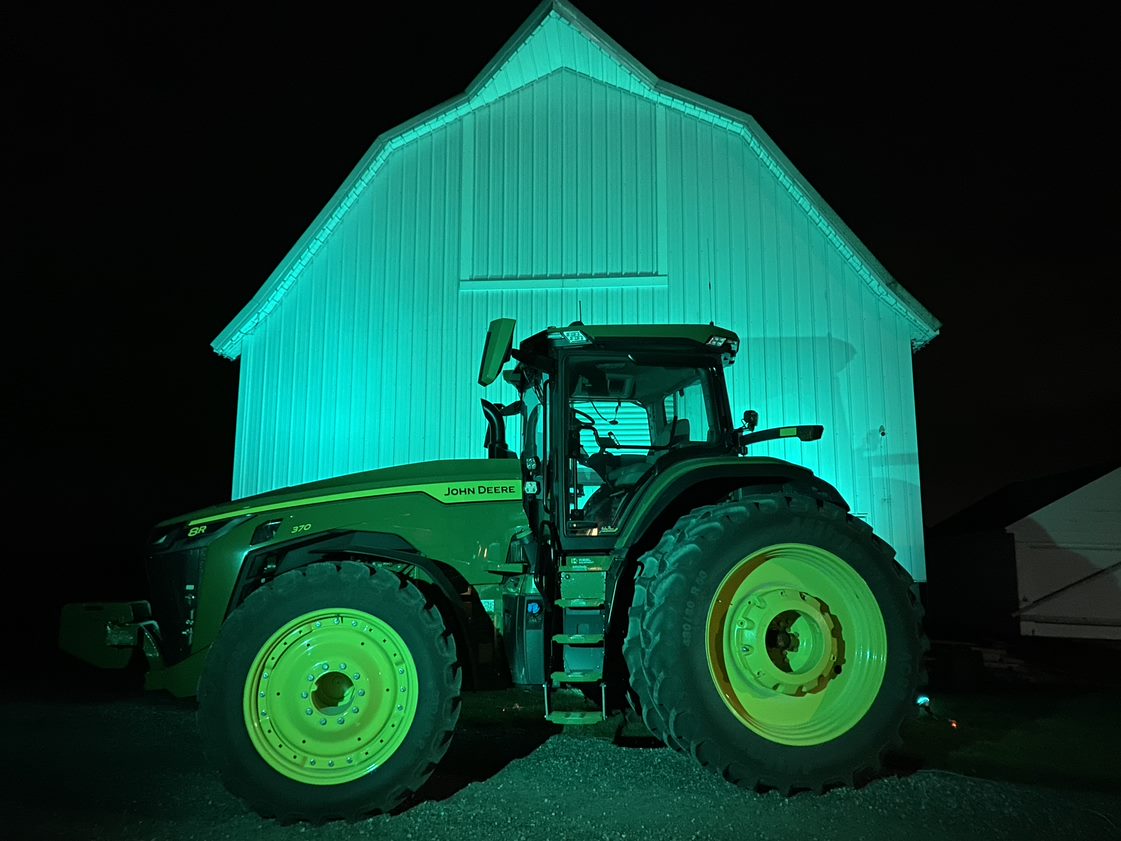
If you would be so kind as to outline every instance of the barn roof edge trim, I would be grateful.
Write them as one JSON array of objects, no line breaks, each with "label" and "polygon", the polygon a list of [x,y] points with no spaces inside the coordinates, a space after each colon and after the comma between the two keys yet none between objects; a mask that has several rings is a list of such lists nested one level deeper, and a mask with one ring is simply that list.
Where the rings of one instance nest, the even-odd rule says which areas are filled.
[{"label": "barn roof edge trim", "polygon": [[242,339],[253,331],[280,302],[393,152],[413,141],[560,68],[548,68],[502,92],[487,90],[517,52],[552,15],[572,27],[617,63],[634,79],[636,92],[653,102],[737,133],[870,289],[912,326],[912,349],[917,350],[937,336],[942,324],[892,277],[805,179],[751,116],[659,79],[590,20],[564,0],[544,0],[461,94],[376,137],[371,147],[255,295],[211,344],[216,354],[234,360],[240,355]]}]

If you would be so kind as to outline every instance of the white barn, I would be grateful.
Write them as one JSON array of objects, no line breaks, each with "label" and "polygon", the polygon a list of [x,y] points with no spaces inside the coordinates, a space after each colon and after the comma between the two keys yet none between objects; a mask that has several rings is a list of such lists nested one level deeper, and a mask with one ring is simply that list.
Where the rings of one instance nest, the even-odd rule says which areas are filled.
[{"label": "white barn", "polygon": [[[751,117],[661,81],[568,3],[545,0],[462,95],[379,137],[257,294],[212,343],[218,354],[241,361],[233,497],[356,471],[426,459],[483,456],[484,425],[475,378],[486,325],[494,317],[517,318],[517,338],[580,318],[587,323],[713,322],[739,332],[743,349],[729,376],[733,412],[756,408],[763,426],[822,422],[826,437],[813,445],[776,442],[752,450],[802,463],[830,481],[891,544],[917,581],[925,578],[911,355],[937,335],[940,323],[892,278],[799,174]],[[502,382],[485,395],[495,402],[513,399]]]}]

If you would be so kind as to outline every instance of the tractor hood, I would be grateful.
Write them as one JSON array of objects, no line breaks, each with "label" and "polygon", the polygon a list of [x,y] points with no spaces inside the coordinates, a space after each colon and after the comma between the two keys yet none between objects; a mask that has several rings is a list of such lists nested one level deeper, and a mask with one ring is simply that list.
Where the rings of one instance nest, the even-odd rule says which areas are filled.
[{"label": "tractor hood", "polygon": [[514,459],[471,459],[467,460],[437,460],[362,472],[279,489],[196,511],[161,522],[159,528],[187,521],[192,525],[216,522],[240,516],[351,499],[369,498],[405,493],[423,493],[445,504],[496,501],[517,501],[521,499],[521,481],[520,462]]}]

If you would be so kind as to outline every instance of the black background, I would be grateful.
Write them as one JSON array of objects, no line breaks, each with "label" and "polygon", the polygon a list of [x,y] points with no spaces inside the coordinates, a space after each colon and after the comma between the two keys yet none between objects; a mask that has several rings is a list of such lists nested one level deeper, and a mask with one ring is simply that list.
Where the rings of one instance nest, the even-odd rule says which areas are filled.
[{"label": "black background", "polygon": [[[374,7],[359,15],[319,4],[257,16],[159,5],[127,10],[93,6],[6,13],[3,23],[6,250],[9,491],[20,503],[12,551],[34,563],[56,598],[133,598],[140,548],[153,522],[230,496],[238,365],[215,356],[208,343],[249,300],[378,135],[462,91],[536,6],[527,2]],[[944,323],[943,334],[914,358],[924,513],[930,525],[1008,482],[1118,458],[1117,215],[1115,92],[1108,81],[1118,63],[1110,26],[1073,8],[982,20],[965,7],[907,7],[909,16],[820,14],[800,5],[785,15],[763,14],[752,5],[691,2],[668,14],[643,3],[584,0],[579,8],[661,79],[751,114],[897,280]]]}]

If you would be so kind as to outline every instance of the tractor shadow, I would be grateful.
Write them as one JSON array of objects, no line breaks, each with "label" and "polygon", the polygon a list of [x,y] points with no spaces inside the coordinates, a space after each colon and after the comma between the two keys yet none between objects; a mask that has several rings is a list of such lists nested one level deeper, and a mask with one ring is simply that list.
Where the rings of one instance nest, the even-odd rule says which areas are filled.
[{"label": "tractor shadow", "polygon": [[[546,721],[543,697],[539,689],[509,688],[498,690],[464,692],[462,712],[449,750],[425,785],[393,813],[398,814],[425,802],[446,800],[472,784],[490,779],[515,761],[528,756],[551,738],[562,734],[566,738],[606,741],[628,749],[665,749],[665,745],[652,735],[636,715],[617,713],[597,725],[563,727]],[[570,699],[569,706],[580,705]],[[585,701],[585,708],[592,709]]]},{"label": "tractor shadow", "polygon": [[428,781],[409,799],[395,810],[394,814],[406,811],[424,802],[446,800],[471,784],[487,780],[516,760],[527,756],[563,729],[544,720],[544,705],[541,690],[511,688],[507,689],[464,692],[460,718],[448,751]]}]

